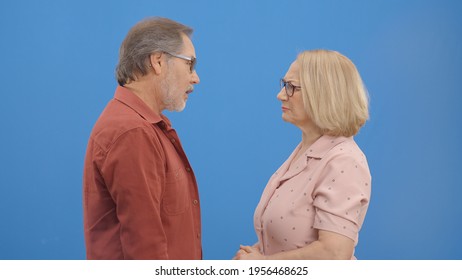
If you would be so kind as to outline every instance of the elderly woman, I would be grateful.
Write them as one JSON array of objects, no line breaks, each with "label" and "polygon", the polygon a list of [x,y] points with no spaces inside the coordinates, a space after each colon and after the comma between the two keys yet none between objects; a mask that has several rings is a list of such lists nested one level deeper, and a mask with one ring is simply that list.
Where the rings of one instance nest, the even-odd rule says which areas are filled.
[{"label": "elderly woman", "polygon": [[234,259],[355,259],[354,248],[358,241],[358,234],[364,220],[369,203],[371,187],[371,177],[366,158],[353,139],[368,118],[368,97],[361,78],[355,66],[349,59],[337,52],[324,50],[316,50],[302,52],[291,65],[285,76],[281,81],[281,90],[276,97],[282,102],[282,119],[298,127],[302,133],[302,140],[287,160],[271,177],[263,193],[254,215],[254,226],[259,240],[254,246],[241,246]]}]

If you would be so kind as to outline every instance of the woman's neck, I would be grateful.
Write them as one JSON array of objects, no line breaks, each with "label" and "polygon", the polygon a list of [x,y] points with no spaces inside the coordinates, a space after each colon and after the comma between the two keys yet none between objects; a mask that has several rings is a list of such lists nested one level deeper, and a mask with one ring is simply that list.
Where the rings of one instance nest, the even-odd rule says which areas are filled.
[{"label": "woman's neck", "polygon": [[301,147],[302,150],[305,150],[313,144],[317,140],[322,136],[321,130],[317,128],[312,125],[304,127],[300,128],[302,132],[302,136]]},{"label": "woman's neck", "polygon": [[319,129],[304,127],[305,128],[300,128],[302,131],[302,140],[300,144],[300,148],[299,149],[293,158],[288,168],[292,168],[293,164],[297,161],[310,146],[319,139],[322,135]]}]

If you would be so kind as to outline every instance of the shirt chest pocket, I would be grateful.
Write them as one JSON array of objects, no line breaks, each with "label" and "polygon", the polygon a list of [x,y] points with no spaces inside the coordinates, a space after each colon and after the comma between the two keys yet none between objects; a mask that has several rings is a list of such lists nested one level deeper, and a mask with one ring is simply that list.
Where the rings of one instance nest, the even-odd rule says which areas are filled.
[{"label": "shirt chest pocket", "polygon": [[168,215],[178,215],[184,213],[189,207],[189,187],[188,180],[187,176],[182,168],[178,168],[167,172],[164,193],[162,201],[162,208],[164,213]]}]

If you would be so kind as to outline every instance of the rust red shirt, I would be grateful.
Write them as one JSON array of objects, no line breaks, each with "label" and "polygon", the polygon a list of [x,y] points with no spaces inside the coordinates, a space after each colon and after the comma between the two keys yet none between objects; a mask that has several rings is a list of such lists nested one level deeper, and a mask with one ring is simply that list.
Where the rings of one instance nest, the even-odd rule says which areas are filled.
[{"label": "rust red shirt", "polygon": [[202,259],[200,207],[198,191],[195,176],[181,145],[179,138],[166,117],[155,113],[139,98],[127,89],[119,86],[116,90],[114,99],[110,101],[94,126],[88,144],[84,167],[83,188],[84,225],[87,259]]}]

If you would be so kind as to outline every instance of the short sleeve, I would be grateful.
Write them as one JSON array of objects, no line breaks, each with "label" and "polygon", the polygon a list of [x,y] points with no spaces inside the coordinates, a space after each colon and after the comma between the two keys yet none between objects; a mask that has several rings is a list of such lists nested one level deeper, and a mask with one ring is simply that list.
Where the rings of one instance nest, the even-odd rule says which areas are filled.
[{"label": "short sleeve", "polygon": [[371,177],[365,156],[360,152],[354,152],[337,154],[328,160],[314,188],[313,195],[313,204],[316,211],[314,224],[314,228],[334,232],[348,237],[357,243],[358,233],[362,225],[369,204],[371,189]]}]

